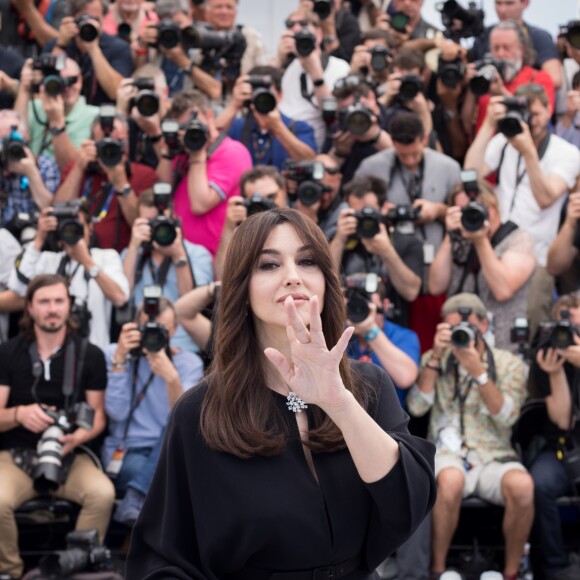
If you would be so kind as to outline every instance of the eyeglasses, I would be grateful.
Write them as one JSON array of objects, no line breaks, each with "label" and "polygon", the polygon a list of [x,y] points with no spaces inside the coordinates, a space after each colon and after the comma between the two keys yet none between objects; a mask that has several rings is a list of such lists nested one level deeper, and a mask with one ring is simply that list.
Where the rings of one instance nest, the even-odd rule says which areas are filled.
[{"label": "eyeglasses", "polygon": [[61,77],[64,82],[65,86],[65,87],[69,87],[75,84],[78,80],[78,75],[74,75],[70,76],[63,76]]},{"label": "eyeglasses", "polygon": [[543,86],[539,84],[535,83],[528,83],[517,88],[514,94],[517,96],[524,96],[530,92],[534,94],[545,94],[545,90]]},{"label": "eyeglasses", "polygon": [[347,88],[349,89],[353,88],[358,87],[361,82],[361,78],[356,75],[348,75],[348,76],[341,78],[336,81],[334,86],[333,93],[337,92],[342,91]]},{"label": "eyeglasses", "polygon": [[310,23],[310,20],[306,19],[302,19],[298,20],[287,19],[286,21],[285,19],[285,25],[287,29],[292,29],[294,26],[299,25],[303,28],[307,27]]}]

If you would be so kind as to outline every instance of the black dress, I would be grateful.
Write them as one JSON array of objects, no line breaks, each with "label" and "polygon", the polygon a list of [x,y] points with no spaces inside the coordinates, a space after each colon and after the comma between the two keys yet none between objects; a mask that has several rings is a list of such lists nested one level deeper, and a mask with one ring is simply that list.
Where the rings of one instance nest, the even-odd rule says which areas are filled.
[{"label": "black dress", "polygon": [[352,362],[355,372],[361,373],[365,384],[378,392],[368,413],[400,444],[400,460],[383,479],[367,485],[360,478],[348,451],[312,455],[319,483],[315,481],[307,464],[294,416],[286,409],[286,398],[270,390],[265,396],[273,396],[294,435],[280,455],[269,458],[258,456],[246,460],[208,449],[199,432],[200,407],[207,387],[204,383],[184,395],[176,405],[169,423],[162,453],[146,501],[133,531],[126,572],[126,580],[207,579],[242,578],[241,569],[253,568],[280,571],[305,570],[337,564],[355,557],[361,558],[359,568],[344,578],[350,580],[369,580],[377,577],[372,570],[409,537],[430,510],[435,500],[436,489],[433,471],[434,449],[433,444],[409,434],[407,427],[408,417],[401,408],[391,381],[383,370],[371,363]]}]

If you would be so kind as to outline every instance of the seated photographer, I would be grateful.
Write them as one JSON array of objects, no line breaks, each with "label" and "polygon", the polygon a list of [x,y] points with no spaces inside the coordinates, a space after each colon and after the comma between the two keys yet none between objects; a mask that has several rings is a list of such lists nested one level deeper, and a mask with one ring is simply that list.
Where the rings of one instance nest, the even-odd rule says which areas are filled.
[{"label": "seated photographer", "polygon": [[580,127],[579,122],[580,102],[580,69],[572,78],[571,88],[566,95],[566,105],[565,112],[558,121],[554,130],[554,134],[562,138],[577,147],[580,147]]},{"label": "seated photographer", "polygon": [[507,97],[513,96],[519,87],[532,83],[543,88],[552,111],[555,103],[555,90],[553,80],[547,72],[535,70],[531,65],[531,47],[529,41],[518,24],[511,20],[506,20],[494,26],[490,34],[490,58],[484,59],[468,65],[466,76],[469,90],[466,95],[461,113],[465,126],[470,126],[475,117],[475,133],[478,134],[485,119],[490,98],[498,96]]},{"label": "seated photographer", "polygon": [[75,525],[76,530],[98,529],[100,543],[104,540],[115,498],[114,486],[89,455],[73,451],[97,437],[105,429],[104,392],[107,383],[105,359],[101,350],[92,344],[79,339],[71,312],[71,302],[65,280],[59,275],[46,274],[33,278],[26,291],[26,314],[22,321],[22,334],[0,346],[0,538],[0,572],[18,578],[22,577],[24,565],[19,554],[17,525],[13,514],[23,503],[41,495],[49,495],[81,504],[81,510]]},{"label": "seated photographer", "polygon": [[[348,324],[354,327],[354,334],[349,343],[347,353],[350,358],[371,362],[383,368],[393,381],[400,402],[403,407],[407,390],[417,380],[420,355],[420,345],[416,333],[393,322],[391,318],[392,305],[386,295],[386,285],[378,278],[378,284],[372,284],[368,289],[369,279],[377,279],[376,275],[363,273],[346,276]],[[376,291],[371,292],[366,290],[372,290],[374,285]]]},{"label": "seated photographer", "polygon": [[78,149],[83,141],[90,138],[90,126],[99,113],[98,107],[87,104],[85,97],[81,95],[82,83],[81,71],[77,62],[67,57],[56,56],[43,54],[36,59],[28,59],[23,68],[17,97],[14,109],[20,113],[27,122],[30,135],[30,148],[36,155],[45,154],[55,159],[60,171],[64,171],[68,165],[76,159]]},{"label": "seated photographer", "polygon": [[306,161],[314,158],[317,149],[312,127],[303,121],[297,121],[282,114],[278,108],[281,98],[281,73],[277,68],[269,66],[251,68],[249,75],[243,75],[238,78],[233,89],[232,96],[227,106],[216,119],[216,125],[220,131],[226,131],[231,138],[244,144],[252,156],[253,165],[272,165],[282,170],[285,159],[297,161]]},{"label": "seated photographer", "polygon": [[520,408],[527,395],[525,365],[515,354],[486,345],[483,335],[488,328],[487,311],[481,300],[474,294],[462,293],[447,299],[441,311],[443,321],[438,326],[433,342],[433,348],[423,355],[420,374],[416,385],[409,390],[406,401],[409,412],[415,416],[423,416],[430,410],[429,439],[436,443],[435,470],[438,495],[432,514],[432,574],[437,577],[445,570],[447,557],[452,538],[458,524],[462,498],[474,495],[494,504],[505,506],[502,528],[505,543],[504,580],[517,579],[523,551],[531,528],[534,515],[532,479],[518,459],[510,443],[511,428],[519,416]]},{"label": "seated photographer", "polygon": [[323,99],[331,96],[331,92],[337,80],[349,74],[349,64],[341,59],[323,54],[320,48],[323,38],[323,33],[318,15],[301,9],[291,13],[285,22],[286,29],[279,42],[277,54],[274,65],[284,71],[282,79],[282,98],[279,104],[280,111],[289,118],[306,122],[313,127],[318,150],[322,147],[325,136],[325,126],[321,109]]},{"label": "seated photographer", "polygon": [[580,447],[580,402],[578,385],[580,361],[580,340],[577,329],[580,322],[580,299],[577,294],[560,296],[554,307],[555,319],[563,325],[558,348],[552,347],[553,341],[540,338],[539,348],[536,355],[537,366],[533,367],[535,382],[545,400],[548,419],[541,430],[543,447],[532,461],[530,472],[534,481],[535,497],[534,548],[539,551],[538,565],[545,580],[575,580],[580,577],[580,566],[569,562],[565,549],[559,510],[556,500],[563,495],[573,495],[578,492],[580,481],[578,454]]},{"label": "seated photographer", "polygon": [[57,38],[50,41],[44,46],[44,52],[55,54],[64,54],[77,61],[81,69],[83,82],[82,93],[89,105],[100,105],[107,102],[115,101],[117,91],[122,78],[130,76],[133,69],[133,62],[129,45],[120,38],[106,34],[101,29],[103,17],[105,13],[105,0],[68,0],[68,15],[61,21]]},{"label": "seated photographer", "polygon": [[510,343],[510,327],[515,317],[525,317],[527,312],[527,298],[536,264],[533,238],[529,233],[520,229],[511,221],[502,222],[499,210],[499,203],[493,190],[486,181],[477,180],[475,172],[462,172],[463,182],[457,185],[451,199],[445,220],[446,234],[430,269],[428,283],[429,292],[434,295],[445,294],[449,296],[464,292],[472,292],[479,296],[492,316],[494,344],[498,348],[515,351],[516,346]]},{"label": "seated photographer", "polygon": [[286,207],[287,203],[282,176],[274,166],[257,165],[243,173],[240,179],[240,195],[233,196],[228,199],[225,219],[218,249],[215,258],[215,279],[221,280],[223,273],[223,265],[229,244],[236,227],[251,215],[275,207]]},{"label": "seated photographer", "polygon": [[164,296],[148,297],[146,287],[144,300],[139,309],[135,321],[124,324],[117,343],[109,345],[105,352],[108,372],[107,388],[105,392],[105,411],[109,420],[108,433],[103,445],[102,460],[105,470],[113,482],[118,496],[123,498],[133,478],[143,478],[145,470],[152,475],[157,464],[152,452],[167,423],[170,411],[177,400],[185,391],[198,383],[203,374],[203,363],[196,354],[170,347],[169,343],[177,328],[177,320],[173,303]]},{"label": "seated photographer", "polygon": [[145,26],[138,39],[139,47],[136,60],[137,67],[149,62],[153,63],[161,69],[165,75],[170,97],[174,97],[179,91],[195,88],[208,96],[211,100],[218,100],[222,95],[222,83],[200,67],[193,51],[182,43],[184,30],[190,32],[194,24],[190,15],[191,3],[186,0],[157,0],[155,10],[160,20],[158,24]]},{"label": "seated photographer", "polygon": [[[227,199],[239,194],[240,176],[252,166],[250,154],[242,144],[218,132],[215,123],[213,112],[206,97],[198,91],[190,90],[179,93],[175,98],[163,124],[162,155],[157,171],[158,180],[175,184],[173,201],[175,214],[180,218],[185,239],[205,247],[214,255],[218,248],[227,209]],[[169,119],[172,126],[171,136],[165,130]]]},{"label": "seated photographer", "polygon": [[91,138],[83,142],[77,152],[76,159],[64,171],[61,184],[55,197],[55,201],[62,202],[80,198],[87,202],[93,220],[98,247],[115,249],[119,252],[127,246],[130,238],[132,224],[137,214],[137,197],[143,191],[151,188],[157,180],[155,170],[143,164],[128,162],[128,126],[124,117],[116,111],[114,105],[103,105],[91,128]]},{"label": "seated photographer", "polygon": [[8,228],[16,238],[20,240],[20,233],[18,223],[18,213],[24,213],[32,217],[37,210],[44,208],[51,204],[60,181],[60,174],[56,161],[45,155],[40,155],[36,159],[27,145],[28,130],[22,118],[16,111],[6,110],[0,110],[0,141],[4,147],[0,157],[0,198],[2,202],[2,209],[0,219],[0,226]]},{"label": "seated photographer", "polygon": [[[121,256],[123,260],[123,269],[128,280],[131,293],[131,306],[142,303],[144,287],[155,283],[162,288],[163,296],[174,302],[195,287],[208,284],[213,281],[213,269],[212,256],[206,248],[183,239],[182,232],[177,221],[171,216],[168,206],[171,190],[168,184],[158,183],[153,186],[153,191],[146,191],[138,198],[138,216],[133,225],[130,243]],[[172,335],[171,346],[198,353],[199,347],[193,343],[182,327],[178,326],[176,332]]]},{"label": "seated photographer", "polygon": [[[411,233],[405,233],[395,226],[392,232],[387,230],[383,213],[386,208],[386,183],[379,178],[369,177],[361,177],[355,179],[345,186],[344,192],[345,200],[349,207],[341,210],[336,234],[332,240],[330,247],[334,262],[345,276],[360,272],[376,273],[384,280],[388,280],[386,296],[399,314],[393,317],[394,322],[407,326],[408,304],[418,296],[421,286],[421,278],[423,263],[421,242]],[[388,225],[394,225],[393,220]]]},{"label": "seated photographer", "polygon": [[151,64],[144,64],[135,71],[131,78],[122,80],[118,90],[116,103],[117,109],[127,118],[129,129],[129,161],[140,163],[156,169],[159,162],[162,136],[161,126],[162,120],[170,107],[170,103],[165,76],[159,67]]},{"label": "seated photographer", "polygon": [[129,297],[129,284],[124,274],[120,256],[115,250],[90,247],[90,242],[93,232],[93,227],[88,209],[82,202],[76,201],[43,209],[38,221],[37,233],[33,242],[27,246],[19,261],[14,266],[9,281],[9,288],[21,296],[25,296],[27,284],[36,276],[43,273],[60,274],[66,280],[70,294],[80,313],[81,317],[88,326],[81,331],[88,333],[91,342],[103,349],[109,344],[111,314],[113,305],[120,307],[126,303]]},{"label": "seated photographer", "polygon": [[334,119],[329,120],[329,136],[330,155],[337,158],[342,163],[341,168],[343,183],[347,183],[351,180],[362,161],[377,152],[392,147],[392,141],[386,129],[386,111],[377,101],[375,94],[371,87],[359,77],[354,75],[350,75],[338,80],[333,91],[333,95],[336,99],[337,110]]},{"label": "seated photographer", "polygon": [[545,269],[549,245],[556,236],[562,208],[565,201],[567,191],[573,187],[580,170],[580,153],[577,148],[551,133],[549,126],[552,109],[546,94],[539,85],[529,84],[520,87],[516,92],[517,101],[505,101],[503,97],[492,97],[484,123],[466,154],[465,167],[476,169],[479,176],[484,178],[495,172],[496,176],[496,192],[503,221],[510,220],[533,236],[538,267],[529,297],[529,309],[533,327],[537,321],[548,318],[552,301],[554,282]]}]

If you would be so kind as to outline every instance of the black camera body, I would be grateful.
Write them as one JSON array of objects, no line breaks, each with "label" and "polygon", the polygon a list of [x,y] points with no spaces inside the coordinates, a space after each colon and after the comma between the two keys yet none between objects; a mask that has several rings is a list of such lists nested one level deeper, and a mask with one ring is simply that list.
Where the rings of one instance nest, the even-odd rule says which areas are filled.
[{"label": "black camera body", "polygon": [[153,78],[149,77],[135,78],[132,84],[138,89],[138,93],[130,99],[128,108],[130,113],[135,106],[140,114],[145,117],[150,117],[159,112],[160,101],[158,96],[155,92],[155,83]]},{"label": "black camera body", "polygon": [[149,285],[144,287],[143,292],[144,299],[143,308],[143,312],[148,316],[148,320],[144,325],[140,325],[138,329],[141,334],[141,341],[139,350],[136,354],[140,356],[142,348],[152,352],[158,352],[166,348],[169,343],[169,334],[167,328],[162,324],[155,321],[160,312],[160,298],[162,294],[162,288],[158,285]]},{"label": "black camera body", "polygon": [[370,312],[371,294],[377,291],[380,278],[374,273],[365,273],[363,274],[353,274],[345,277],[344,282],[346,300],[347,300],[346,306],[348,319],[354,323],[359,323],[365,320],[369,316]]},{"label": "black camera body", "polygon": [[229,31],[215,31],[203,26],[191,25],[181,29],[181,44],[186,52],[192,49],[198,48],[203,52],[216,51],[226,58],[241,59],[246,48],[247,44],[245,37],[239,27]]},{"label": "black camera body", "polygon": [[79,36],[82,41],[87,42],[91,42],[95,40],[98,36],[99,32],[98,28],[94,25],[94,18],[87,14],[83,14],[74,20],[79,30]]},{"label": "black camera body", "polygon": [[367,107],[358,101],[346,107],[338,110],[337,114],[338,126],[341,131],[347,131],[354,135],[361,136],[368,132],[372,125],[373,119],[377,116]]},{"label": "black camera body", "polygon": [[420,218],[421,208],[405,204],[400,204],[393,207],[388,210],[386,216],[386,221],[391,224],[395,224],[403,222],[412,222],[417,220]]},{"label": "black camera body", "polygon": [[48,215],[52,217],[56,217],[58,223],[56,233],[56,239],[70,245],[76,245],[84,236],[84,227],[79,218],[80,203],[77,199],[72,201],[54,205],[53,210]]},{"label": "black camera body", "polygon": [[488,219],[489,215],[487,208],[481,202],[473,200],[461,209],[461,226],[468,232],[476,232],[483,228],[485,221]]},{"label": "black camera body", "polygon": [[308,56],[315,50],[316,46],[316,37],[314,33],[307,28],[303,28],[295,33],[294,36],[297,54],[303,58]]},{"label": "black camera body", "polygon": [[182,139],[179,133],[181,128],[177,121],[170,119],[165,119],[161,124],[161,131],[168,149],[168,157],[172,158],[176,155],[182,153],[186,150],[192,152],[201,150],[207,143],[209,136],[208,126],[198,119],[198,113],[193,111],[188,122],[184,127],[184,134]]},{"label": "black camera body", "polygon": [[397,32],[404,34],[407,32],[407,27],[410,21],[410,17],[406,14],[402,12],[395,12],[390,15],[390,19],[389,23],[390,27],[394,29]]},{"label": "black camera body", "polygon": [[371,239],[379,233],[382,220],[382,216],[379,210],[370,206],[364,206],[361,210],[354,213],[354,216],[357,220],[356,238]]},{"label": "black camera body", "polygon": [[32,66],[33,70],[39,70],[43,77],[41,84],[31,84],[31,91],[33,94],[38,93],[42,84],[47,95],[54,97],[62,94],[67,86],[76,82],[76,78],[72,80],[65,79],[60,75],[66,65],[66,55],[55,55],[42,53],[33,59]]},{"label": "black camera body", "polygon": [[47,408],[43,409],[46,414],[53,418],[55,422],[45,429],[40,438],[37,445],[37,460],[32,477],[34,484],[34,489],[39,493],[45,493],[56,490],[61,484],[62,455],[63,445],[59,440],[61,436],[71,433],[77,427],[90,430],[93,425],[95,411],[85,402],[76,403],[70,410],[54,410]]},{"label": "black camera body", "polygon": [[97,153],[97,157],[100,162],[107,167],[114,167],[121,163],[125,150],[125,142],[121,140],[111,138],[110,136],[114,129],[114,122],[117,114],[114,105],[101,105],[99,115],[99,122],[105,137],[95,142]]},{"label": "black camera body", "polygon": [[539,347],[544,348],[565,349],[575,344],[575,338],[578,334],[579,329],[577,325],[570,322],[568,310],[561,310],[562,320],[554,322],[542,322],[539,326]]},{"label": "black camera body", "polygon": [[153,190],[154,200],[154,204],[159,214],[153,219],[148,220],[151,228],[151,242],[144,244],[149,247],[151,243],[155,242],[162,247],[167,247],[173,244],[177,236],[177,229],[180,225],[180,220],[164,215],[164,213],[170,206],[172,191],[171,184],[159,182],[154,185]]},{"label": "black camera body", "polygon": [[500,119],[497,124],[498,131],[505,135],[506,138],[512,138],[519,134],[523,131],[521,123],[528,123],[529,118],[528,101],[526,97],[507,97],[503,99],[502,104],[507,107],[507,112],[504,118]]},{"label": "black camera body", "polygon": [[313,11],[318,15],[321,20],[324,20],[328,18],[332,12],[333,0],[314,0],[313,5]]},{"label": "black camera body", "polygon": [[471,342],[477,343],[479,332],[478,328],[469,322],[468,319],[472,311],[472,309],[468,307],[460,307],[458,311],[462,318],[460,323],[451,327],[451,338],[450,338],[452,346],[459,349],[468,347]]},{"label": "black camera body", "polygon": [[68,533],[66,537],[66,550],[58,551],[43,557],[39,562],[39,567],[43,577],[52,578],[68,578],[70,575],[85,571],[96,572],[103,572],[113,570],[112,556],[110,550],[104,546],[99,545],[97,528],[90,530],[77,530]]},{"label": "black camera body", "polygon": [[438,67],[437,74],[443,85],[449,88],[456,88],[461,82],[465,76],[466,68],[460,57],[453,60],[444,60],[440,54],[438,61]]},{"label": "black camera body", "polygon": [[564,37],[572,47],[576,49],[580,49],[580,20],[572,20],[565,25],[560,27],[559,33],[564,36]]},{"label": "black camera body", "polygon": [[259,75],[249,75],[247,81],[251,85],[253,90],[251,100],[251,102],[258,113],[265,115],[276,109],[277,105],[277,100],[275,95],[270,89],[273,83],[272,77],[268,75],[263,76]]},{"label": "black camera body", "polygon": [[250,197],[243,200],[242,205],[247,208],[247,216],[249,217],[252,215],[263,212],[276,207],[276,205],[273,201],[266,197],[263,197],[257,194],[255,194]]},{"label": "black camera body", "polygon": [[406,101],[413,100],[423,89],[423,81],[418,75],[412,74],[408,74],[400,77],[400,86],[397,98],[404,102]]},{"label": "black camera body", "polygon": [[181,40],[181,30],[178,24],[170,19],[164,19],[155,25],[158,31],[157,42],[152,46],[160,46],[168,50],[174,48],[180,44]]},{"label": "black camera body", "polygon": [[[484,21],[485,15],[483,10],[479,9],[474,1],[469,1],[467,10],[455,0],[447,0],[436,4],[436,9],[441,12],[442,23],[445,28],[445,36],[457,42],[462,38],[466,38],[479,37],[484,31]],[[453,26],[454,19],[460,21],[463,25],[458,29]]]},{"label": "black camera body", "polygon": [[380,45],[376,45],[369,49],[370,57],[370,66],[373,71],[377,73],[381,73],[387,69],[392,59],[392,53],[389,49],[385,47]]},{"label": "black camera body", "polygon": [[26,143],[22,135],[18,131],[16,126],[12,126],[11,130],[8,136],[0,140],[0,169],[6,170],[10,161],[20,161],[26,157],[25,147]]},{"label": "black camera body", "polygon": [[489,93],[491,83],[498,75],[503,78],[505,67],[505,62],[501,60],[497,60],[488,54],[481,60],[477,61],[474,63],[477,73],[469,82],[469,87],[472,93],[477,96],[481,96]]},{"label": "black camera body", "polygon": [[322,163],[314,161],[307,161],[297,162],[287,159],[284,163],[284,169],[287,179],[297,182],[298,186],[295,195],[300,200],[303,205],[309,206],[313,205],[319,201],[325,188],[321,181],[324,176],[324,167]]}]

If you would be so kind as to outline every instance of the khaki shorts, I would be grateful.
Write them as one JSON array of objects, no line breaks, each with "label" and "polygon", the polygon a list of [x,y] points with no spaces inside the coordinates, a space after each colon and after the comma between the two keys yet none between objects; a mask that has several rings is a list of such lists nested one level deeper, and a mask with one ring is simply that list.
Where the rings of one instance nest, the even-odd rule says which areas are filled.
[{"label": "khaki shorts", "polygon": [[514,461],[505,462],[493,461],[489,463],[476,465],[467,472],[465,472],[463,460],[459,457],[437,452],[435,458],[435,476],[437,477],[442,470],[448,468],[455,468],[465,475],[463,494],[463,498],[471,496],[476,496],[491,503],[502,506],[506,504],[501,492],[501,482],[504,475],[511,470],[517,470],[528,473],[526,469],[521,463]]}]

